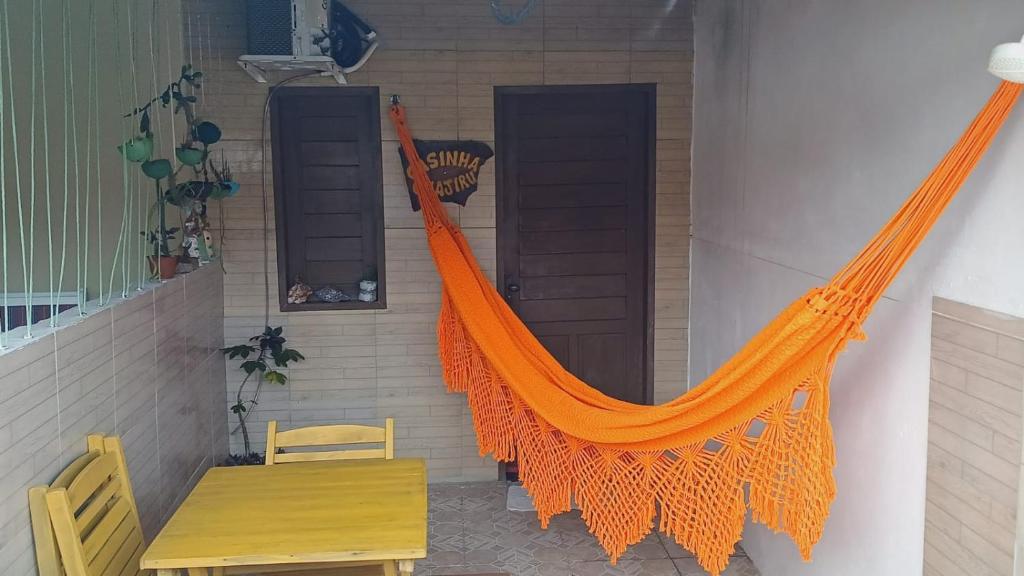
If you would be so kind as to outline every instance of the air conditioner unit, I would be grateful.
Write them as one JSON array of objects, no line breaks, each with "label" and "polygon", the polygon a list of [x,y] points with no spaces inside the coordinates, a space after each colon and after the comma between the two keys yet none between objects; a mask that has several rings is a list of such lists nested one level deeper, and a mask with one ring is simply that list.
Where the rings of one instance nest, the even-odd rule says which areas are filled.
[{"label": "air conditioner unit", "polygon": [[[238,64],[258,82],[266,82],[266,71],[271,70],[298,71],[313,70],[333,77],[340,83],[345,84],[344,73],[353,71],[362,65],[377,47],[374,33],[364,37],[370,44],[358,65],[342,68],[332,57],[330,28],[331,24],[331,6],[337,4],[332,0],[247,0],[248,54],[238,58]],[[350,14],[342,5],[341,13]]]},{"label": "air conditioner unit", "polygon": [[322,0],[247,0],[248,54],[266,56],[319,56],[326,55],[316,43],[317,39],[325,38],[328,21],[327,1]]},{"label": "air conditioner unit", "polygon": [[330,42],[327,32],[329,24],[328,0],[291,0],[292,8],[292,54],[299,56],[322,56],[330,54]]}]

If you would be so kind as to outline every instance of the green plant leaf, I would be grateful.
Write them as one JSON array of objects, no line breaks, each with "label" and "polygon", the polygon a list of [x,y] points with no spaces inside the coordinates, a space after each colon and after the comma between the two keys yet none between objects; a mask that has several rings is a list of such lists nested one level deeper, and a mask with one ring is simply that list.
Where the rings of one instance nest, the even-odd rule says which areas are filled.
[{"label": "green plant leaf", "polygon": [[251,346],[245,344],[222,348],[221,351],[231,359],[238,357],[245,359],[252,353],[254,353],[256,349]]},{"label": "green plant leaf", "polygon": [[251,374],[256,371],[264,372],[268,369],[266,363],[261,360],[249,360],[242,363],[240,368],[248,374]]},{"label": "green plant leaf", "polygon": [[273,359],[275,364],[280,367],[284,367],[288,365],[289,362],[296,362],[305,358],[298,352],[292,349],[284,349],[279,352],[272,354]]},{"label": "green plant leaf", "polygon": [[280,372],[272,370],[268,370],[263,375],[266,380],[271,383],[283,385],[287,382],[287,376]]},{"label": "green plant leaf", "polygon": [[242,403],[238,403],[230,407],[231,411],[235,414],[238,414],[243,413],[247,411],[246,407]]}]

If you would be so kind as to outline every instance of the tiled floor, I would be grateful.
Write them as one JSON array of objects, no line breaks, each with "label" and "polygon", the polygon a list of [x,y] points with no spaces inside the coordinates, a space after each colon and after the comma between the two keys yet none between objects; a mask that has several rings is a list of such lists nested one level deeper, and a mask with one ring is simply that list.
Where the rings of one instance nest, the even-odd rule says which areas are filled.
[{"label": "tiled floor", "polygon": [[[588,532],[577,511],[556,517],[546,531],[541,529],[535,513],[506,511],[506,484],[497,482],[430,485],[429,554],[425,560],[417,562],[415,576],[437,576],[463,574],[507,573],[516,576],[700,576],[706,575],[689,553],[670,540],[654,533],[641,543],[630,548],[614,568],[608,563],[604,552]],[[724,576],[759,576],[758,571],[739,549]]]}]

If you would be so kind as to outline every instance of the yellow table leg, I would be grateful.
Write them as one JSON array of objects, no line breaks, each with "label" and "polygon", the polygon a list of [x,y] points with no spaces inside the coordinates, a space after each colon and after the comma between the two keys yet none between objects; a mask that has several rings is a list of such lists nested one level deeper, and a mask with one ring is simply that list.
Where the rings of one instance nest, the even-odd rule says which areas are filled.
[{"label": "yellow table leg", "polygon": [[208,570],[205,568],[188,568],[188,576],[208,576]]},{"label": "yellow table leg", "polygon": [[397,576],[396,563],[395,561],[389,561],[382,564],[383,572],[383,576]]},{"label": "yellow table leg", "polygon": [[398,568],[400,576],[412,576],[414,568],[414,560],[398,560]]},{"label": "yellow table leg", "polygon": [[156,572],[157,576],[178,576],[178,570],[174,569],[158,569]]}]

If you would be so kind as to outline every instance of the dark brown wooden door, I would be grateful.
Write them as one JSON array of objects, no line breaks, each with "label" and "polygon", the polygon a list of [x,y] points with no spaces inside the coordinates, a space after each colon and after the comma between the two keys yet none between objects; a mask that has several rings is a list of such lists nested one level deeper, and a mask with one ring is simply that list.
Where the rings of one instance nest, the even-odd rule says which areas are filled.
[{"label": "dark brown wooden door", "polygon": [[496,142],[498,201],[498,284],[512,307],[549,351],[572,373],[611,396],[637,403],[649,403],[652,398],[652,318],[654,125],[655,97],[653,85],[614,85],[558,87],[500,87],[495,89]]}]

